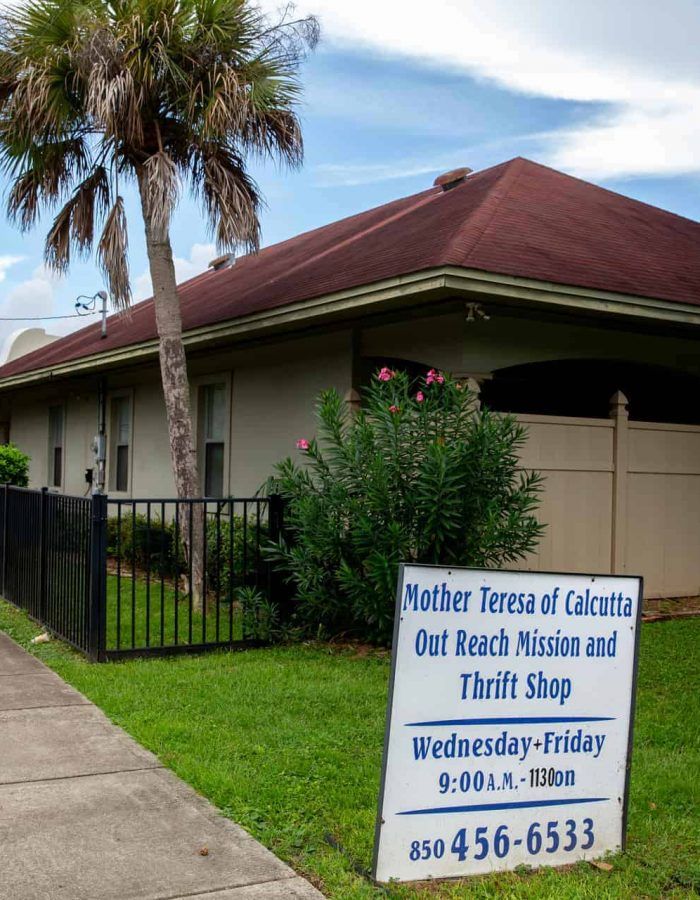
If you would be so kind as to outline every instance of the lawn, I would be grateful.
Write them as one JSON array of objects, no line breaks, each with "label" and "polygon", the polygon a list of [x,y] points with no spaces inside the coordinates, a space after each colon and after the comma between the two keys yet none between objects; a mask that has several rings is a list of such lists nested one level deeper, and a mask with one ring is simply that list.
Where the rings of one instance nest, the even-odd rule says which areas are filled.
[{"label": "lawn", "polygon": [[123,573],[120,579],[111,573],[107,578],[107,603],[106,648],[110,650],[179,644],[193,644],[243,639],[242,613],[239,604],[228,603],[224,597],[219,604],[211,600],[206,615],[192,609],[191,598],[181,590],[176,594],[172,584],[160,579],[148,580],[144,577],[131,578]]},{"label": "lawn", "polygon": [[[612,869],[605,872],[583,863],[569,869],[506,874],[431,886],[376,888],[366,877],[370,866],[382,744],[389,657],[384,653],[301,645],[259,650],[91,665],[57,641],[31,650],[102,708],[105,712],[220,808],[334,898],[550,898],[603,898],[688,897],[700,894],[700,694],[698,677],[700,620],[663,622],[642,626],[638,710],[631,793],[628,853],[611,859]],[[0,627],[25,646],[38,629],[22,614],[0,600]]]}]

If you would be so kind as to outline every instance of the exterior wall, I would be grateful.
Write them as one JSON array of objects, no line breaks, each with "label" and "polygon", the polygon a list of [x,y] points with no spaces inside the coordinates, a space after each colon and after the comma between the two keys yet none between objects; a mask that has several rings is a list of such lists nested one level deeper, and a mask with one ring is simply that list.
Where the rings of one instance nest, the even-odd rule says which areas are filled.
[{"label": "exterior wall", "polygon": [[[149,380],[133,386],[132,405],[133,440],[131,458],[131,495],[135,497],[175,497],[176,493],[170,463],[169,444],[164,402],[158,372],[153,372]],[[107,468],[108,474],[112,470],[109,448],[108,451]]]},{"label": "exterior wall", "polygon": [[97,413],[95,397],[88,392],[67,391],[59,393],[53,391],[31,402],[24,401],[12,407],[9,439],[30,455],[30,487],[39,487],[47,485],[49,477],[49,453],[48,410],[50,406],[63,405],[65,410],[64,427],[63,479],[61,490],[69,494],[80,495],[86,493],[85,469],[92,466],[92,454],[90,450],[90,443],[96,430]]},{"label": "exterior wall", "polygon": [[231,483],[239,495],[249,495],[257,490],[268,476],[272,474],[274,465],[286,456],[295,456],[295,439],[313,436],[316,430],[315,407],[319,392],[334,386],[343,397],[352,385],[352,360],[350,336],[348,332],[324,337],[310,338],[287,345],[282,355],[279,349],[271,348],[264,352],[252,353],[238,364],[233,372],[231,471]]},{"label": "exterior wall", "polygon": [[697,548],[700,531],[700,427],[657,423],[628,422],[622,397],[610,420],[517,416],[529,430],[529,439],[521,458],[525,467],[538,469],[545,477],[545,488],[539,518],[548,525],[539,549],[522,566],[528,569],[644,575],[646,597],[700,595],[700,555]]},{"label": "exterior wall", "polygon": [[[321,390],[334,386],[344,396],[350,388],[352,362],[350,333],[345,331],[241,351],[219,351],[191,361],[193,425],[197,434],[197,398],[199,385],[219,379],[230,383],[228,436],[224,482],[226,491],[237,496],[252,495],[273,472],[274,464],[295,453],[294,442],[300,436],[312,436],[315,430],[314,405]],[[97,390],[67,388],[61,390],[31,389],[15,396],[11,409],[10,439],[31,456],[30,485],[37,488],[47,484],[49,474],[48,411],[50,405],[65,405],[63,492],[80,495],[86,493],[85,469],[93,466],[91,443],[97,429]],[[107,443],[107,489],[113,496],[174,497],[175,491],[170,465],[167,425],[158,369],[154,366],[107,377],[107,431],[110,427],[110,400],[124,393],[132,398],[132,417],[129,476],[130,492],[118,493],[110,488],[110,474],[113,469],[109,433]]]},{"label": "exterior wall", "polygon": [[501,368],[527,363],[569,359],[627,359],[631,361],[668,366],[700,375],[700,352],[697,340],[650,333],[639,333],[590,324],[538,320],[496,310],[490,310],[491,319],[467,323],[465,312],[422,318],[416,318],[362,329],[361,348],[363,356],[385,356],[408,359],[460,373],[487,374]]},{"label": "exterior wall", "polygon": [[38,488],[46,484],[48,480],[48,411],[49,401],[38,400],[32,403],[24,401],[21,406],[17,403],[13,404],[11,416],[9,440],[30,456],[29,479],[30,487]]},{"label": "exterior wall", "polygon": [[[349,329],[236,349],[221,348],[190,359],[195,429],[197,425],[197,392],[201,383],[227,381],[229,414],[225,491],[236,496],[252,495],[272,472],[275,463],[294,452],[294,440],[315,434],[314,405],[320,391],[333,386],[344,396],[353,384],[353,355],[396,357],[474,375],[525,362],[567,358],[625,358],[698,372],[700,365],[696,340],[497,315],[491,321],[466,324],[463,312],[366,326],[359,331],[359,348]],[[611,420],[521,416],[530,433],[522,464],[542,471],[547,479],[540,516],[549,525],[539,550],[524,564],[531,569],[643,573],[648,595],[700,594],[700,558],[696,545],[700,527],[700,428],[628,421],[622,397]],[[62,402],[66,405],[64,491],[85,494],[84,470],[92,464],[91,442],[97,423],[97,387],[75,382],[19,391],[10,399],[10,439],[32,455],[31,484],[37,487],[48,482],[48,406]],[[108,375],[108,397],[124,391],[132,395],[131,494],[137,497],[173,497],[165,414],[157,366],[152,365]]]}]

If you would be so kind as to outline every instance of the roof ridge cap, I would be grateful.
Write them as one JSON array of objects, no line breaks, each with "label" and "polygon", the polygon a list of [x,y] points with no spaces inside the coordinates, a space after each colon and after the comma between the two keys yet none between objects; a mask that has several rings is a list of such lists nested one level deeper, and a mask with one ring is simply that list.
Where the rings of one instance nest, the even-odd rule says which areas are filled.
[{"label": "roof ridge cap", "polygon": [[[447,258],[458,242],[468,224],[478,223],[482,218],[486,218],[480,231],[474,238],[460,264],[465,265],[474,252],[492,223],[502,202],[507,196],[522,170],[525,160],[521,157],[517,157],[502,164],[505,168],[495,184],[488,192],[479,204],[453,236],[446,247],[445,257]],[[495,203],[492,210],[488,211],[484,208],[494,199],[494,192],[500,187],[504,187],[502,193],[495,198]]]}]

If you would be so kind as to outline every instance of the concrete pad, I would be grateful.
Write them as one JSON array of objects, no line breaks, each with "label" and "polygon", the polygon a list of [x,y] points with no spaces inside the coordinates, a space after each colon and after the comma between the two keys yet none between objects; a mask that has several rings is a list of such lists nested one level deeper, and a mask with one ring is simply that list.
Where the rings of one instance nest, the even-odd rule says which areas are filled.
[{"label": "concrete pad", "polygon": [[48,669],[37,659],[29,654],[12,640],[4,633],[0,632],[0,676],[9,675],[26,674],[35,672],[42,673],[47,673]]},{"label": "concrete pad", "polygon": [[0,710],[25,709],[44,707],[89,704],[88,700],[53,673],[44,669],[44,673],[30,674],[8,675],[0,677]]},{"label": "concrete pad", "polygon": [[0,784],[35,781],[160,766],[158,759],[109,722],[102,712],[90,704],[0,711]]},{"label": "concrete pad", "polygon": [[221,816],[205,800],[163,768],[142,771],[0,786],[0,898],[29,900],[160,900],[290,879],[295,873],[236,825]]},{"label": "concrete pad", "polygon": [[[205,894],[189,895],[194,900],[320,900],[324,896],[304,879],[299,876],[282,881],[269,882]],[[172,900],[188,900],[188,897],[183,895]]]}]

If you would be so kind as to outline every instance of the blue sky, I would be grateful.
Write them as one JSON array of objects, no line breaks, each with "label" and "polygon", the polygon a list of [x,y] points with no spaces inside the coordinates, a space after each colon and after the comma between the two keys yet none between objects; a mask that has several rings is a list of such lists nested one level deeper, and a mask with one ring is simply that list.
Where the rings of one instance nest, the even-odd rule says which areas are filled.
[{"label": "blue sky", "polygon": [[[700,30],[700,5],[694,0],[668,0],[662,6],[650,0],[613,4],[606,0],[491,0],[435,0],[421,9],[397,0],[302,0],[297,9],[319,14],[324,40],[304,68],[305,98],[301,111],[306,145],[306,164],[300,172],[278,171],[272,164],[252,167],[268,203],[262,219],[266,245],[349,214],[428,187],[440,172],[463,164],[479,170],[517,155],[526,156],[691,218],[700,219],[700,67],[696,49]],[[2,218],[0,257],[0,317],[71,314],[75,296],[103,288],[101,277],[92,263],[77,262],[66,279],[53,279],[40,265],[47,220],[29,235],[20,235]],[[185,196],[174,220],[172,237],[180,279],[200,272],[215,253],[197,208]],[[132,281],[137,297],[147,296],[150,288],[138,208],[132,191],[127,195]],[[72,320],[0,324],[0,340],[27,323],[61,334],[83,323]]]}]

